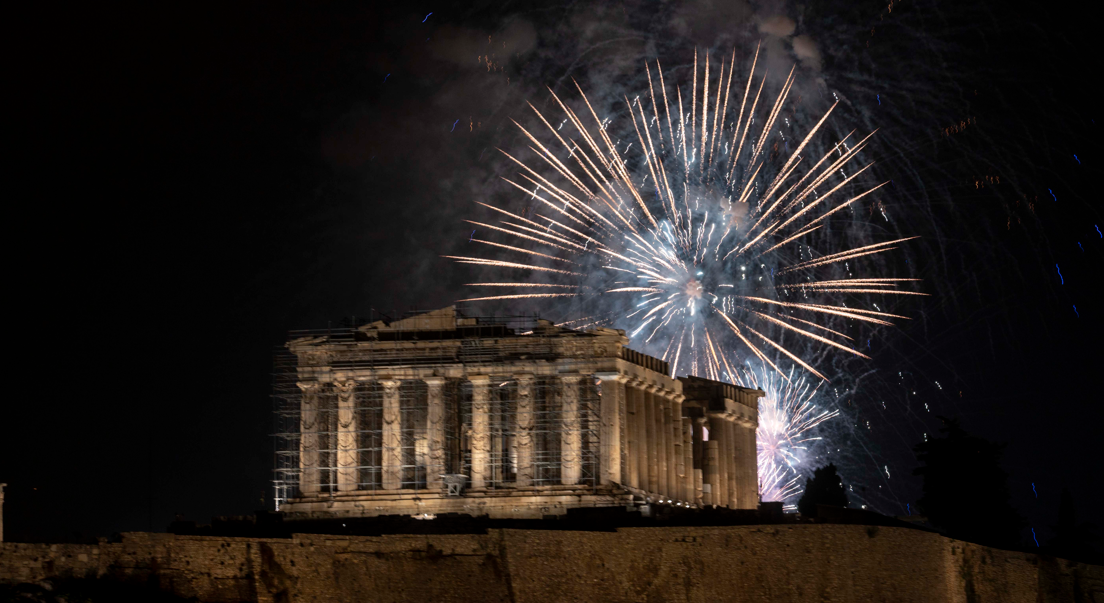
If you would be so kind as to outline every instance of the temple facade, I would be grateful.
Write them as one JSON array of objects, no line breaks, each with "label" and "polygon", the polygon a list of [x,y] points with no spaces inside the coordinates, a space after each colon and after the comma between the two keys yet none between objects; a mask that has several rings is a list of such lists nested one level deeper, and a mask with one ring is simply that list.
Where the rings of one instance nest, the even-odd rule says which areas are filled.
[{"label": "temple facade", "polygon": [[293,333],[276,371],[276,498],[278,510],[293,518],[405,515],[428,517],[443,513],[532,518],[561,514],[571,507],[626,506],[655,503],[754,509],[759,502],[756,451],[757,402],[764,392],[693,377],[672,378],[666,362],[630,349],[624,331],[601,328],[584,332],[558,327],[545,320],[520,326],[501,321],[464,317],[452,307],[390,322],[381,321],[346,329]]}]

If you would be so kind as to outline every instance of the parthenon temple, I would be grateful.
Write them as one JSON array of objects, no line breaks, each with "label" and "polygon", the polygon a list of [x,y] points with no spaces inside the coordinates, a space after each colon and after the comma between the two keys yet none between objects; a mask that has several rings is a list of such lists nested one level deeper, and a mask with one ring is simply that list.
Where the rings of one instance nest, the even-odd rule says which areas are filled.
[{"label": "parthenon temple", "polygon": [[275,483],[277,508],[290,518],[312,518],[405,515],[427,518],[444,512],[516,518],[537,518],[562,514],[572,507],[632,506],[656,503],[753,509],[759,504],[755,432],[760,391],[694,377],[671,377],[667,362],[630,349],[624,331],[602,328],[579,332],[543,320],[519,321],[467,317],[451,307],[402,319],[337,329],[293,333],[277,361],[274,394],[277,432]]}]

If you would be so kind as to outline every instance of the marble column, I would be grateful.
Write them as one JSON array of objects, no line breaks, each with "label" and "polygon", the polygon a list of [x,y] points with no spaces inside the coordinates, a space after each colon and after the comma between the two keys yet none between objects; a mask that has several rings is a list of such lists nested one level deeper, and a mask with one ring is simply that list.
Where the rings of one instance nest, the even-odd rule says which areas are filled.
[{"label": "marble column", "polygon": [[519,487],[528,487],[533,485],[535,470],[533,451],[534,444],[533,440],[534,418],[532,394],[533,375],[517,375],[516,380],[517,384],[516,397],[516,435],[514,441],[516,452],[516,471],[515,484]]},{"label": "marble column", "polygon": [[658,455],[657,470],[657,486],[656,491],[665,499],[670,498],[669,485],[670,458],[671,448],[670,408],[666,391],[661,390],[656,393],[656,422]]},{"label": "marble column", "polygon": [[692,419],[693,435],[692,433],[693,443],[692,452],[693,456],[694,476],[694,489],[695,487],[694,500],[695,504],[701,505],[706,504],[704,498],[703,485],[708,482],[706,478],[706,464],[707,466],[704,437],[704,430],[707,420],[704,416],[699,416]]},{"label": "marble column", "polygon": [[[719,470],[719,441],[712,439],[705,442],[704,453],[706,463],[705,474],[705,485],[709,486],[708,490],[703,487],[703,503],[706,505],[716,505],[720,504],[718,495],[720,491],[721,473]],[[709,436],[713,437],[712,429]]]},{"label": "marble column", "polygon": [[682,462],[682,446],[683,438],[682,433],[681,404],[672,397],[667,400],[670,419],[669,431],[670,435],[670,446],[668,452],[668,498],[680,501],[681,485],[684,474],[684,466]]},{"label": "marble column", "polygon": [[486,487],[486,483],[489,455],[489,385],[490,377],[485,375],[477,375],[468,377],[472,384],[471,439],[471,468],[470,483],[472,489],[481,489]]},{"label": "marble column", "polygon": [[[658,453],[656,423],[656,386],[650,384],[644,387],[645,427],[645,449],[647,464],[647,481],[644,489],[650,493],[656,493],[658,489]],[[642,467],[641,471],[644,476],[644,468]]]},{"label": "marble column", "polygon": [[638,470],[639,462],[639,443],[637,431],[637,413],[639,393],[635,379],[630,379],[625,385],[626,409],[626,451],[626,473],[625,480],[628,486],[635,488],[640,488],[640,483]]},{"label": "marble column", "polygon": [[741,488],[739,493],[738,508],[753,509],[758,507],[757,456],[755,445],[754,428],[750,422],[745,420],[735,426],[738,434],[737,440],[740,450],[737,459],[741,481]]},{"label": "marble column", "polygon": [[319,459],[319,441],[318,437],[319,421],[319,394],[323,384],[312,381],[296,383],[302,391],[300,406],[300,453],[299,457],[300,465],[300,478],[299,489],[302,496],[316,496],[320,490]]},{"label": "marble column", "polygon": [[560,375],[561,393],[561,413],[563,429],[561,433],[561,483],[565,485],[576,485],[580,481],[582,465],[582,441],[581,424],[579,410],[579,399],[581,375]]},{"label": "marble column", "polygon": [[624,383],[625,377],[617,373],[601,373],[594,375],[601,380],[600,433],[601,452],[600,465],[600,484],[605,485],[621,483],[621,453],[620,448],[621,428],[620,411],[624,394]]},{"label": "marble column", "polygon": [[712,504],[716,506],[728,506],[728,471],[729,467],[725,460],[728,450],[726,440],[726,426],[727,422],[723,415],[710,415],[709,416],[709,442],[716,442],[716,458],[711,455],[709,459],[711,472],[715,469],[716,473],[716,480],[712,482]]},{"label": "marble column", "polygon": [[440,490],[443,486],[441,475],[445,473],[445,426],[444,389],[447,379],[443,377],[429,377],[424,379],[427,387],[427,422],[426,426],[429,452],[426,472],[427,490]]},{"label": "marble column", "polygon": [[383,388],[383,424],[382,445],[383,451],[381,459],[382,486],[383,490],[396,490],[401,488],[402,463],[401,405],[399,393],[401,381],[394,379],[381,380],[380,384]]},{"label": "marble column", "polygon": [[649,448],[647,437],[646,408],[647,396],[643,381],[636,380],[634,387],[636,402],[636,420],[634,426],[637,443],[635,453],[636,461],[637,487],[642,490],[648,491],[648,470]]},{"label": "marble column", "polygon": [[737,455],[743,456],[738,442],[739,432],[739,426],[729,419],[725,423],[725,464],[727,468],[727,493],[728,506],[733,509],[738,508],[738,498],[739,492],[742,487],[739,465],[737,461]]},{"label": "marble column", "polygon": [[683,448],[682,461],[683,479],[681,487],[682,499],[684,502],[691,503],[695,502],[695,486],[693,462],[693,426],[689,417],[682,417]]},{"label": "marble column", "polygon": [[358,468],[359,464],[358,427],[356,413],[356,400],[355,393],[357,382],[350,380],[341,382],[334,382],[334,386],[337,393],[337,422],[338,426],[336,459],[337,473],[337,491],[352,491],[358,489]]}]

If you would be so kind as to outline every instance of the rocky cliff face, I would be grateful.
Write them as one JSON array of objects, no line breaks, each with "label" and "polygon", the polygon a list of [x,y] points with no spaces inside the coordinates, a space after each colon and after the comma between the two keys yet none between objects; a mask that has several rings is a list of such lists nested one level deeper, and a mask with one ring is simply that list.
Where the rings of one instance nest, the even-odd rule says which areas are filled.
[{"label": "rocky cliff face", "polygon": [[64,591],[83,588],[93,599],[116,600],[130,596],[222,602],[453,601],[774,601],[1013,602],[1104,601],[1104,567],[979,546],[920,531],[898,528],[846,525],[773,525],[765,526],[627,528],[611,532],[586,532],[494,529],[478,535],[392,535],[376,537],[297,535],[290,539],[228,538],[136,533],[125,534],[121,543],[89,545],[0,544],[0,583],[10,594],[18,587],[44,601]]}]

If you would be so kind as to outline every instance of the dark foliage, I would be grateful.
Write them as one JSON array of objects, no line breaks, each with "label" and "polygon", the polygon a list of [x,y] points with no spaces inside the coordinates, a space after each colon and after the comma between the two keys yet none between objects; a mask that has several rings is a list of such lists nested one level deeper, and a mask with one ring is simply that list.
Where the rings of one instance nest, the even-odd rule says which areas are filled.
[{"label": "dark foliage", "polygon": [[827,505],[839,507],[846,507],[849,502],[840,477],[834,464],[830,464],[814,471],[813,477],[807,480],[804,492],[798,503],[798,510],[804,516],[816,516],[816,505]]},{"label": "dark foliage", "polygon": [[932,524],[946,531],[949,536],[963,540],[1000,547],[1015,548],[1020,545],[1020,530],[1026,524],[1011,506],[1006,472],[999,465],[1004,446],[966,433],[956,421],[942,418],[944,425],[940,430],[945,436],[921,443],[915,448],[920,466],[913,473],[923,478],[923,495],[918,502],[918,508],[926,515]]},{"label": "dark foliage", "polygon": [[1055,535],[1044,548],[1045,553],[1068,559],[1097,563],[1101,561],[1093,547],[1093,542],[1097,540],[1094,525],[1087,522],[1078,524],[1075,510],[1073,498],[1068,488],[1063,488],[1061,493],[1058,523],[1051,527]]}]

